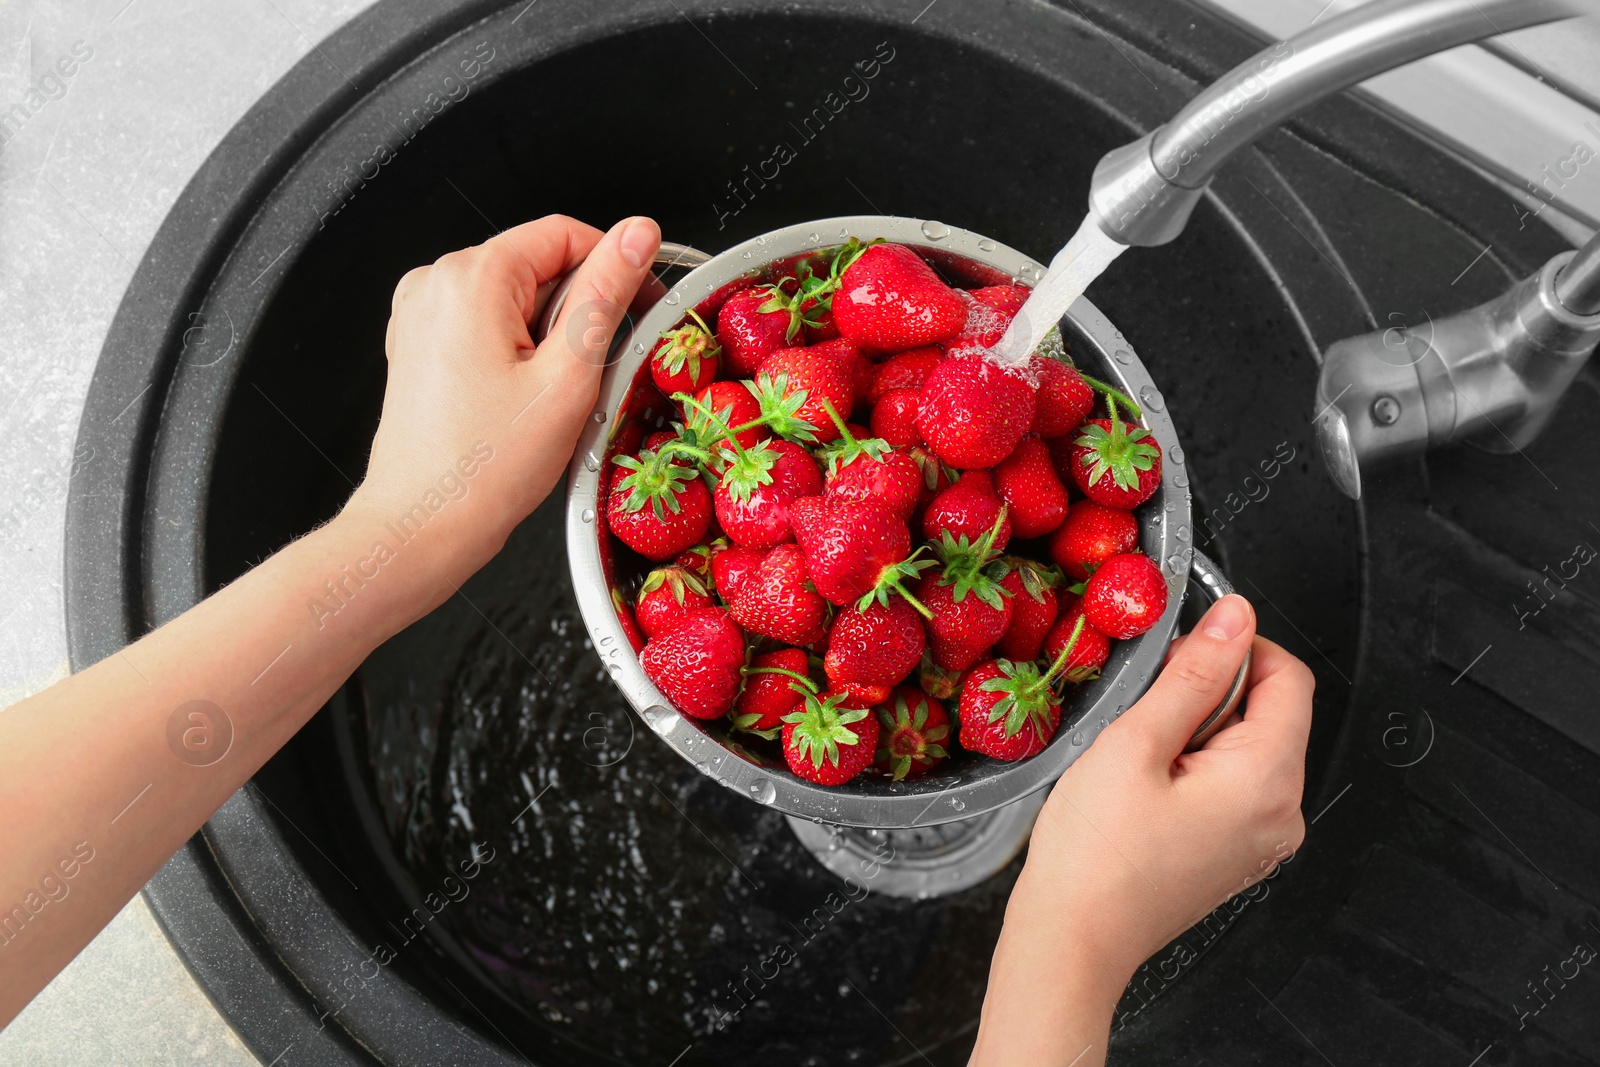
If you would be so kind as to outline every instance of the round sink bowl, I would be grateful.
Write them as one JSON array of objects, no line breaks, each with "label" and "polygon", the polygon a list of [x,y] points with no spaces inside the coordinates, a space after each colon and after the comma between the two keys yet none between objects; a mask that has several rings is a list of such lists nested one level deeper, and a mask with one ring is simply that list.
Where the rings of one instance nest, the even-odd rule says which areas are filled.
[{"label": "round sink bowl", "polygon": [[[796,221],[872,212],[940,219],[1045,259],[1080,220],[1094,160],[1171,112],[1195,87],[1183,70],[1229,66],[1250,45],[1194,9],[1194,52],[1175,58],[1163,46],[1165,8],[1131,16],[1110,1],[994,8],[828,0],[799,9],[758,0],[509,4],[391,0],[324,42],[230,133],[180,199],[136,275],[108,338],[80,433],[99,459],[74,478],[69,507],[67,590],[74,664],[89,664],[178,613],[337,510],[359,478],[381,401],[389,294],[404,271],[524,219],[559,210],[603,225],[629,213],[652,213],[673,238],[714,250]],[[741,1062],[756,1055],[794,1063],[965,1062],[1016,861],[991,880],[935,901],[900,900],[839,879],[794,839],[781,812],[725,791],[636,724],[586,637],[564,559],[564,502],[557,493],[516,531],[501,555],[449,602],[378,650],[324,709],[149,885],[149,901],[209,995],[263,1061],[328,1064]],[[1092,294],[1161,383],[1189,464],[1198,515],[1209,515],[1276,454],[1275,504],[1196,531],[1241,589],[1310,624],[1322,671],[1311,785],[1344,726],[1344,677],[1355,673],[1359,533],[1356,510],[1311,468],[1305,405],[1317,378],[1312,328],[1355,333],[1366,326],[1360,295],[1329,288],[1323,266],[1254,187],[1313,231],[1285,177],[1254,155],[1206,202],[1181,242],[1119,260]],[[1130,1050],[1195,1048],[1188,1018],[1205,983],[1177,983],[1116,1040]],[[662,122],[640,103],[663,96],[663,57],[694,57],[671,65],[672,150],[651,151]]]}]

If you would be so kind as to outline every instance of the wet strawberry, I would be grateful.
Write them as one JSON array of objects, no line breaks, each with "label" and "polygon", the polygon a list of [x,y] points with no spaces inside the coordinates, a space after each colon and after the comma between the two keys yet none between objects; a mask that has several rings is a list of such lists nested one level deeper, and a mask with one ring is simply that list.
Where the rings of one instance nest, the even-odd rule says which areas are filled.
[{"label": "wet strawberry", "polygon": [[1057,438],[1073,433],[1089,415],[1094,405],[1095,391],[1078,371],[1063,361],[1035,353],[1029,364],[1037,379],[1036,409],[1030,430],[1042,438]]},{"label": "wet strawberry", "polygon": [[770,551],[755,570],[740,583],[732,602],[732,618],[747,631],[793,645],[809,645],[821,639],[826,631],[828,605],[810,583],[801,549],[794,544],[781,544]]},{"label": "wet strawberry", "polygon": [[724,604],[730,605],[744,579],[757,568],[765,555],[765,550],[733,546],[721,548],[713,554],[711,562],[712,587]]},{"label": "wet strawberry", "polygon": [[885,600],[893,589],[909,596],[904,584],[932,562],[911,558],[911,538],[905,522],[878,500],[848,500],[824,495],[799,499],[790,506],[790,519],[797,540],[805,555],[808,572],[819,594],[839,607],[858,603],[871,596]]},{"label": "wet strawberry", "polygon": [[[1073,683],[1083,683],[1097,678],[1108,659],[1110,651],[1110,639],[1086,622],[1079,633],[1078,639],[1062,670],[1062,678]],[[1083,617],[1081,602],[1073,597],[1071,605],[1063,604],[1060,615],[1046,638],[1043,650],[1045,657],[1053,662],[1060,656],[1077,627],[1078,620]]]},{"label": "wet strawberry", "polygon": [[1012,616],[1009,626],[995,645],[997,655],[1010,660],[1029,661],[1039,658],[1046,638],[1058,615],[1059,605],[1055,588],[1060,578],[1053,570],[1030,560],[1012,556],[1003,557],[990,566],[989,574],[998,579],[1003,590],[1011,594]]},{"label": "wet strawberry", "polygon": [[1009,318],[1014,317],[1021,309],[1030,294],[1030,289],[1014,285],[996,285],[970,290],[970,294],[974,300],[1004,314]]},{"label": "wet strawberry", "polygon": [[1040,438],[1029,435],[1023,438],[1012,453],[995,468],[993,478],[996,491],[1007,507],[1013,533],[1020,538],[1040,537],[1057,529],[1066,517],[1068,505],[1067,492],[1052,466],[1048,448]]},{"label": "wet strawberry", "polygon": [[693,470],[673,463],[670,453],[645,451],[636,456],[617,456],[612,462],[629,473],[614,479],[607,501],[607,523],[614,534],[629,547],[652,561],[665,561],[703,540],[710,526],[712,511],[709,491]]},{"label": "wet strawberry", "polygon": [[876,404],[884,394],[892,390],[903,389],[921,390],[929,373],[946,358],[941,347],[929,345],[916,348],[894,355],[876,366],[873,380],[867,394],[868,404]]},{"label": "wet strawberry", "polygon": [[1009,313],[979,301],[970,293],[960,290],[959,295],[967,307],[967,315],[962,329],[945,343],[945,350],[952,356],[980,353],[989,349],[999,342],[1015,313]]},{"label": "wet strawberry", "polygon": [[1072,479],[1090,499],[1107,506],[1131,509],[1141,504],[1154,493],[1161,480],[1161,450],[1153,435],[1142,427],[1123,423],[1113,402],[1110,419],[1093,419],[1083,424],[1081,433],[1072,439],[1069,466]]},{"label": "wet strawberry", "polygon": [[993,550],[1004,551],[1012,532],[1004,502],[995,491],[991,473],[982,469],[962,472],[956,482],[933,498],[923,514],[922,531],[926,540],[938,542],[947,534],[959,542],[963,537],[969,543],[975,543],[998,524],[998,529],[993,541]]},{"label": "wet strawberry", "polygon": [[787,508],[794,500],[821,492],[823,487],[822,473],[815,460],[801,445],[775,438],[748,449],[732,448],[724,456],[726,464],[713,495],[717,518],[731,540],[742,547],[766,549],[793,539]]},{"label": "wet strawberry", "polygon": [[639,657],[646,675],[681,713],[699,719],[714,719],[726,714],[732,706],[740,684],[745,654],[744,635],[724,609],[710,608],[688,613],[671,631],[649,640]]},{"label": "wet strawberry", "polygon": [[[922,475],[922,482],[918,498],[918,508],[926,508],[937,495],[955,483],[959,473],[945,464],[924,445],[916,445],[906,449],[907,454],[917,463]],[[920,530],[921,524],[920,518],[915,525]]]},{"label": "wet strawberry", "polygon": [[950,700],[958,694],[965,672],[945,670],[934,663],[930,652],[925,652],[918,669],[918,683],[921,690],[939,701]]},{"label": "wet strawberry", "polygon": [[1131,552],[1137,548],[1139,539],[1138,522],[1132,512],[1099,504],[1091,500],[1081,500],[1070,505],[1065,521],[1051,538],[1049,549],[1051,557],[1067,576],[1076,581],[1084,581],[1105,560],[1113,556]]},{"label": "wet strawberry", "polygon": [[880,729],[876,718],[869,709],[858,706],[847,693],[830,693],[820,696],[803,694],[802,708],[784,717],[782,736],[785,759],[793,774],[817,784],[831,786],[840,785],[856,777],[875,758]]},{"label": "wet strawberry", "polygon": [[802,696],[796,685],[815,691],[815,685],[809,679],[809,657],[803,649],[786,648],[752,657],[744,671],[745,681],[733,708],[733,720],[736,727],[775,738],[784,717],[798,710],[802,702]]},{"label": "wet strawberry", "polygon": [[693,396],[695,404],[685,404],[686,426],[695,436],[697,441],[717,441],[723,428],[736,431],[735,438],[742,447],[750,448],[774,432],[762,425],[749,426],[763,415],[757,396],[743,382],[718,381]]},{"label": "wet strawberry", "polygon": [[891,449],[884,440],[870,437],[861,440],[835,413],[831,413],[840,437],[817,452],[826,464],[825,495],[841,499],[854,500],[874,499],[882,503],[904,521],[909,518],[918,501],[922,480],[922,471],[914,459],[905,453]]},{"label": "wet strawberry", "polygon": [[942,566],[921,577],[916,586],[916,598],[928,611],[927,628],[933,663],[946,671],[963,671],[982,658],[1009,627],[1013,610],[1009,594],[984,571],[994,557],[993,546],[998,524],[970,548],[946,534],[934,549]]},{"label": "wet strawberry", "polygon": [[691,611],[712,607],[713,603],[708,591],[699,577],[679,566],[673,565],[652,570],[642,585],[636,602],[635,615],[640,628],[647,637],[655,637],[671,629]]},{"label": "wet strawberry", "polygon": [[649,356],[652,379],[659,390],[668,397],[677,392],[697,393],[715,381],[720,364],[721,348],[701,317],[692,308],[688,313],[690,320],[662,334]]},{"label": "wet strawberry", "polygon": [[831,300],[835,321],[841,334],[864,347],[883,352],[895,352],[947,340],[960,331],[966,320],[966,304],[956,290],[946,285],[926,262],[908,247],[889,243],[867,246],[842,273],[840,287]]},{"label": "wet strawberry", "polygon": [[880,727],[876,765],[896,781],[920,777],[947,759],[950,734],[949,716],[943,705],[914,686],[897,686],[887,701],[874,708]]},{"label": "wet strawberry", "polygon": [[1036,755],[1046,747],[1059,728],[1061,699],[1052,684],[1061,675],[1080,637],[1084,624],[1079,621],[1047,671],[1041,672],[1033,661],[1017,662],[1003,658],[978,664],[965,676],[959,704],[960,740],[964,748],[1009,762]]},{"label": "wet strawberry", "polygon": [[[854,400],[855,349],[836,347],[850,342],[835,341],[812,347],[779,350],[763,363],[756,381],[756,391],[765,414],[781,411],[789,417],[807,423],[816,442],[825,442],[836,439],[838,431],[826,413],[828,404],[837,412],[850,413]],[[773,422],[774,432],[783,433],[778,423]],[[804,440],[814,439],[803,435],[798,435]]]},{"label": "wet strawberry", "polygon": [[1087,581],[1081,604],[1089,623],[1109,637],[1124,640],[1137,636],[1151,629],[1164,612],[1167,601],[1167,588],[1164,576],[1149,558],[1141,554],[1129,553],[1111,557],[1103,562]]},{"label": "wet strawberry", "polygon": [[830,629],[824,668],[830,688],[862,693],[872,687],[881,688],[883,692],[905,680],[917,666],[926,645],[921,616],[903,597],[894,594],[884,603],[873,602],[862,608],[846,607],[837,613]]},{"label": "wet strawberry", "polygon": [[792,313],[790,299],[779,287],[771,285],[758,285],[735,293],[722,305],[717,318],[716,339],[721,346],[724,374],[731,379],[753,378],[761,365],[773,352],[799,344],[800,320]]},{"label": "wet strawberry", "polygon": [[893,447],[904,448],[924,443],[916,422],[920,411],[921,389],[897,389],[885,392],[871,408],[870,421],[873,436],[883,439]]},{"label": "wet strawberry", "polygon": [[715,540],[688,548],[675,559],[675,564],[698,577],[709,590],[711,581],[711,559],[715,552],[726,545],[725,541]]},{"label": "wet strawberry", "polygon": [[919,432],[942,460],[959,470],[993,467],[1011,453],[1032,421],[1035,411],[1034,386],[1023,374],[1003,369],[988,359],[977,355],[946,359],[929,374],[924,385],[918,423]]}]

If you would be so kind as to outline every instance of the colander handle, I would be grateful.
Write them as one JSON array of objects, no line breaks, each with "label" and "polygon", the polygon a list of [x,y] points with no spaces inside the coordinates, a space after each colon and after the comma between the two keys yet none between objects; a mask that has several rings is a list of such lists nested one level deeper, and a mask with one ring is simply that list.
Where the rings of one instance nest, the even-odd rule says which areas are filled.
[{"label": "colander handle", "polygon": [[[1252,664],[1252,652],[1249,649],[1223,700],[1194,733],[1186,749],[1191,752],[1200,747],[1219,730],[1228,717],[1241,703],[1245,686]],[[1236,591],[1217,563],[1198,549],[1194,549],[1189,575],[1212,603]]]},{"label": "colander handle", "polygon": [[[687,245],[662,240],[653,265],[664,268],[681,267],[697,267],[711,260],[711,255]],[[536,344],[548,336],[571,288],[576,271],[567,274],[554,289],[543,311],[535,322],[532,337]]]}]

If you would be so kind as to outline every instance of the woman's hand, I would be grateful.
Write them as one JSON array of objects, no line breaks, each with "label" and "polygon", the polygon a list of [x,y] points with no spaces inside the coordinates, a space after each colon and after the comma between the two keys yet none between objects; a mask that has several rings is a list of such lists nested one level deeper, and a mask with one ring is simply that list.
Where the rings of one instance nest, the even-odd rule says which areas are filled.
[{"label": "woman's hand", "polygon": [[[1305,829],[1300,806],[1314,680],[1307,666],[1270,641],[1255,636],[1254,613],[1246,599],[1232,594],[1215,604],[1192,633],[1178,642],[1149,693],[1108,727],[1056,785],[1034,829],[1028,860],[1012,897],[993,965],[974,1063],[1102,1063],[1112,1008],[1139,964],[1232,895],[1261,879],[1300,845]],[[1242,716],[1236,713],[1198,752],[1183,753],[1189,738],[1223,698],[1249,647],[1255,650]]]},{"label": "woman's hand", "polygon": [[[426,570],[456,585],[493,556],[514,527],[550,492],[565,469],[583,424],[592,414],[609,343],[627,308],[647,281],[661,237],[657,224],[645,217],[627,218],[605,233],[565,216],[546,216],[411,271],[398,283],[386,336],[389,373],[383,408],[366,477],[345,511],[406,533],[422,532]],[[559,278],[575,269],[575,281],[549,337],[535,345],[528,330]]]}]

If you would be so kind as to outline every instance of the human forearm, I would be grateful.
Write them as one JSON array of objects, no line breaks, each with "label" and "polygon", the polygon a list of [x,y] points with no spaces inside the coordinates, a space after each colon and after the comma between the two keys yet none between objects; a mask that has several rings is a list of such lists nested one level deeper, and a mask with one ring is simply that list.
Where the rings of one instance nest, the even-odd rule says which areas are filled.
[{"label": "human forearm", "polygon": [[0,714],[0,845],[0,1022],[8,1021],[123,905],[180,845],[311,716],[371,649],[450,592],[432,561],[426,530],[367,581],[350,578],[351,568],[370,556],[376,539],[394,541],[372,514],[351,512],[296,542],[200,605],[111,657]]}]

